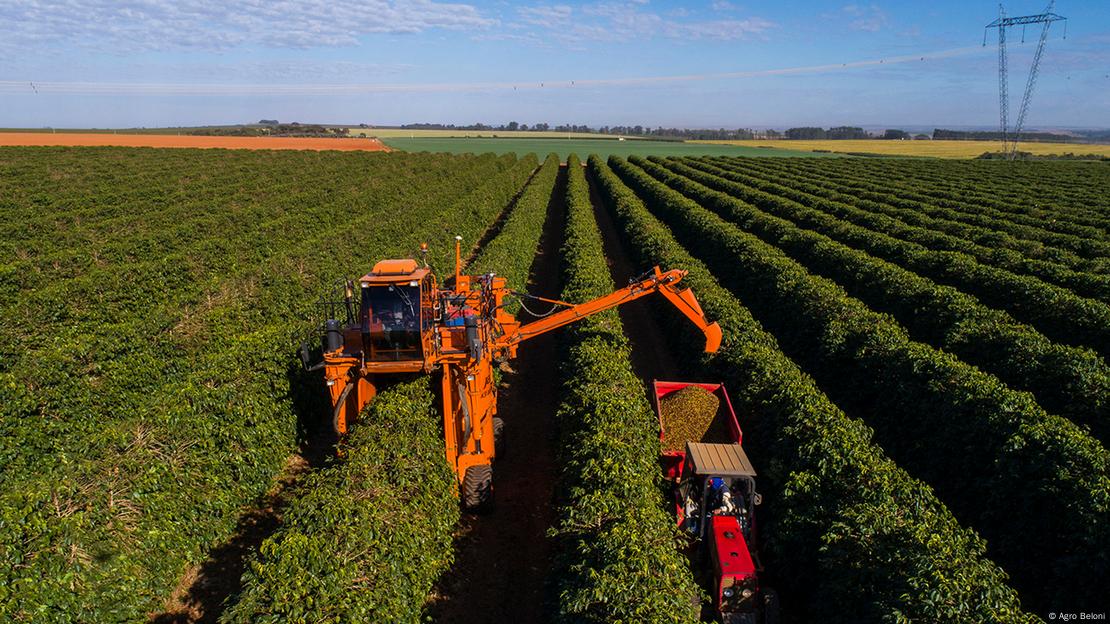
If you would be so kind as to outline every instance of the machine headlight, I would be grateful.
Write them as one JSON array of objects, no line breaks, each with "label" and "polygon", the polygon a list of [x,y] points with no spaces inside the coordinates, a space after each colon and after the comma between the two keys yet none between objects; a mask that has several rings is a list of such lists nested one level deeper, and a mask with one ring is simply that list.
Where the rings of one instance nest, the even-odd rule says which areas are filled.
[{"label": "machine headlight", "polygon": [[735,595],[735,590],[731,587],[727,588],[725,588],[722,593],[724,598],[731,598]]},{"label": "machine headlight", "polygon": [[741,597],[746,600],[750,598],[753,594],[753,590],[749,588],[744,588],[741,593]]}]

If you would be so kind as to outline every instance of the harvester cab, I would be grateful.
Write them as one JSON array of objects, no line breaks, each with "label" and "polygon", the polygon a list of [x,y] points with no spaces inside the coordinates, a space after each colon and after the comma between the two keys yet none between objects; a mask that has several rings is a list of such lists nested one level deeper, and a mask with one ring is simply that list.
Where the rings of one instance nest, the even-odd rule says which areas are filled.
[{"label": "harvester cab", "polygon": [[416,267],[416,261],[388,260],[377,263],[371,273],[360,278],[360,303],[359,326],[362,349],[368,362],[424,362],[424,331],[433,321],[434,310],[430,298],[435,289],[435,281],[429,269]]}]

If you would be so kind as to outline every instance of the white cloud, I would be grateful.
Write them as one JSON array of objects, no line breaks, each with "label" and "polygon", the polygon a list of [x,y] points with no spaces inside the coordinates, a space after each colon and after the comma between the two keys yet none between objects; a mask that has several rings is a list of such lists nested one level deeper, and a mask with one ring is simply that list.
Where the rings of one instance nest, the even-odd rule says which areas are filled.
[{"label": "white cloud", "polygon": [[744,39],[754,35],[760,35],[775,25],[771,22],[761,18],[750,18],[742,20],[719,20],[702,22],[669,24],[666,29],[667,36],[678,38],[709,39],[724,40]]},{"label": "white cloud", "polygon": [[665,15],[641,9],[645,2],[633,0],[625,2],[602,2],[585,6],[574,13],[570,7],[559,5],[542,5],[518,10],[522,22],[521,27],[536,27],[548,30],[547,36],[565,44],[579,44],[586,41],[625,41],[658,38],[693,40],[736,40],[760,36],[776,25],[764,18],[697,20],[688,20],[689,12],[685,10],[671,11]]},{"label": "white cloud", "polygon": [[518,8],[518,13],[522,22],[528,24],[538,26],[551,26],[565,24],[570,20],[573,10],[570,6],[564,5],[541,6],[532,7],[522,7]]},{"label": "white cloud", "polygon": [[284,48],[305,48],[356,45],[360,36],[378,33],[417,33],[433,29],[483,29],[497,23],[470,5],[420,0],[405,2],[381,0],[278,0],[274,1],[252,0],[233,4],[214,0],[0,0],[0,21],[4,26],[7,48],[19,48],[25,53],[67,42],[106,51],[125,53],[141,50],[201,49],[218,50],[253,44]]},{"label": "white cloud", "polygon": [[711,7],[714,11],[730,11],[735,10],[739,8],[727,0],[716,0],[712,2]]},{"label": "white cloud", "polygon": [[876,4],[863,5],[855,4],[850,4],[843,7],[841,11],[851,19],[850,25],[853,30],[857,30],[871,32],[877,32],[883,28],[888,24],[888,18],[886,13]]}]

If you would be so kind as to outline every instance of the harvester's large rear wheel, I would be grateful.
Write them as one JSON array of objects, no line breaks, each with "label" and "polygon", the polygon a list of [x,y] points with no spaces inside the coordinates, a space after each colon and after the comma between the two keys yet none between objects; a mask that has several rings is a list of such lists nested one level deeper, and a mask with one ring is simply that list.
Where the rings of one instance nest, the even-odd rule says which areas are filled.
[{"label": "harvester's large rear wheel", "polygon": [[504,421],[498,417],[493,417],[494,446],[497,459],[501,459],[506,456],[506,452],[504,426]]},{"label": "harvester's large rear wheel", "polygon": [[492,465],[476,465],[466,469],[462,487],[462,498],[467,509],[478,511],[486,509],[492,504],[493,498],[492,475]]}]

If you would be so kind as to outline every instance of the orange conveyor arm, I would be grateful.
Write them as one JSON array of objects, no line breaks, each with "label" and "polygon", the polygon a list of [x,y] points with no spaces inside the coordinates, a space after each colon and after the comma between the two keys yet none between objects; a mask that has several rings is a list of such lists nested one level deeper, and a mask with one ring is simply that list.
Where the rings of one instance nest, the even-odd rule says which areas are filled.
[{"label": "orange conveyor arm", "polygon": [[715,353],[718,349],[723,336],[720,327],[716,322],[708,322],[691,289],[679,290],[677,285],[688,271],[676,269],[662,272],[657,265],[650,276],[605,296],[580,304],[573,305],[562,311],[518,327],[501,336],[498,342],[498,347],[509,347],[545,333],[656,292],[661,294],[696,326],[704,333],[706,340],[705,353]]}]

